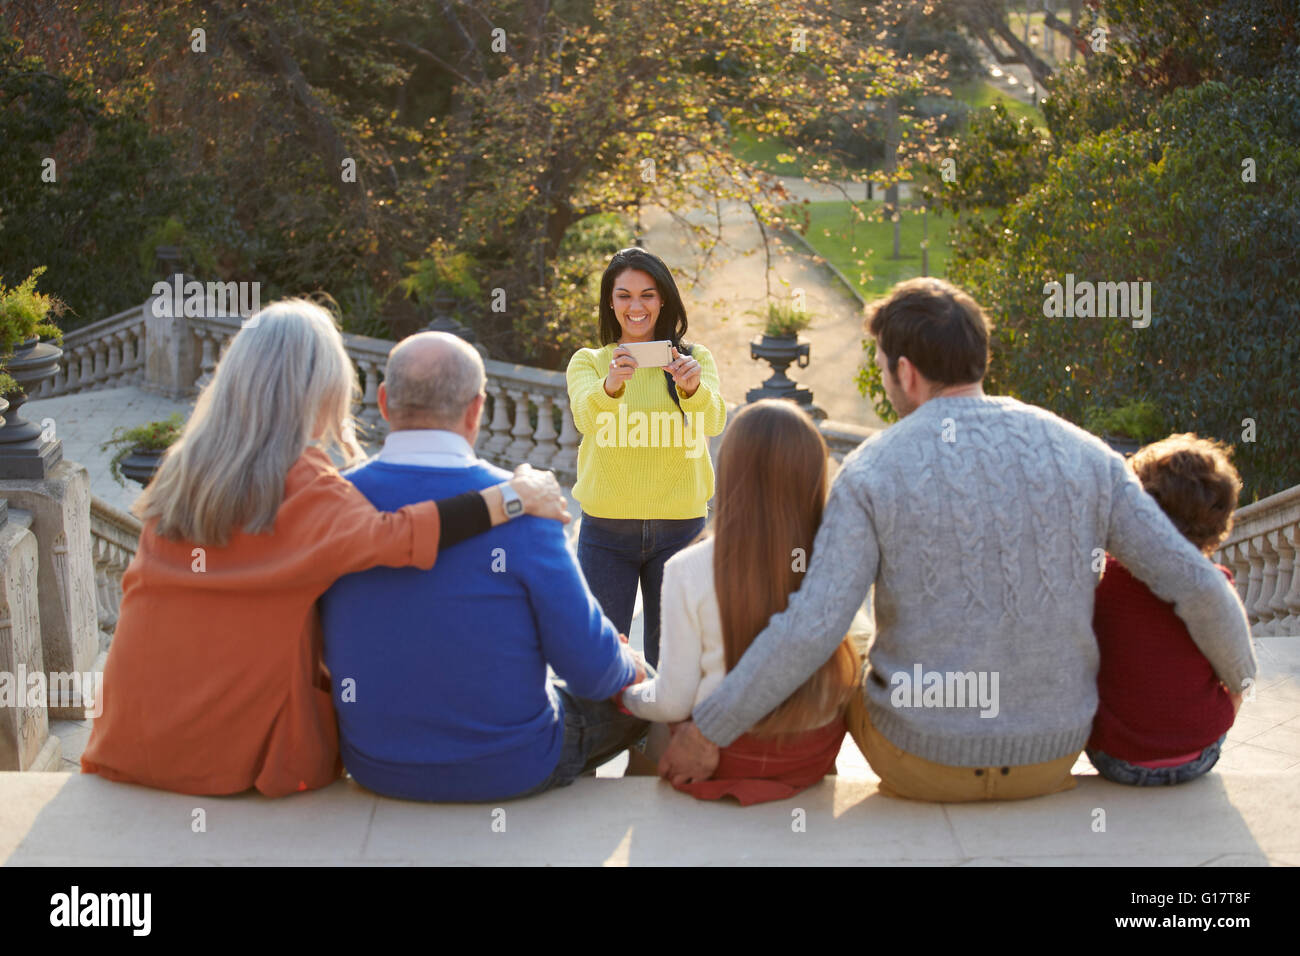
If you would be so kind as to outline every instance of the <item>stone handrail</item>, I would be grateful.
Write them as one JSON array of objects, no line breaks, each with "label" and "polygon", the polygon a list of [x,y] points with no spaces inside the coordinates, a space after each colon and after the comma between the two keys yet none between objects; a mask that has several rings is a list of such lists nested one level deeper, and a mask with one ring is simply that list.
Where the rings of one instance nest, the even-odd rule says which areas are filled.
[{"label": "stone handrail", "polygon": [[879,430],[849,423],[829,420],[821,420],[818,426],[830,450],[830,457],[840,464],[846,455]]},{"label": "stone handrail", "polygon": [[1300,484],[1289,489],[1240,508],[1235,512],[1233,529],[1213,559],[1232,571],[1251,623],[1253,636],[1300,636],[1300,527]]},{"label": "stone handrail", "polygon": [[137,518],[110,505],[97,497],[91,496],[90,529],[95,577],[98,624],[103,635],[110,638],[116,626],[122,595],[122,576],[137,551],[142,524]]},{"label": "stone handrail", "polygon": [[101,388],[114,387],[142,382],[145,376],[146,328],[144,306],[137,306],[66,334],[61,347],[63,351],[55,376],[43,381],[34,398],[43,398]]}]

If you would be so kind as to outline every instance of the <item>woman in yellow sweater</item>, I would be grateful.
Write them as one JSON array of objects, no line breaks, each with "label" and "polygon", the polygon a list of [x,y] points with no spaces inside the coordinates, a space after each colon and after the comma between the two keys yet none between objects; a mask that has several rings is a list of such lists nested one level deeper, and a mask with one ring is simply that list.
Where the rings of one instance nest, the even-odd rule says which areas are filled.
[{"label": "woman in yellow sweater", "polygon": [[[575,425],[582,434],[574,496],[583,508],[577,555],[588,584],[608,617],[622,633],[630,632],[638,583],[643,596],[645,657],[653,666],[658,660],[660,593],[664,563],[703,531],[709,501],[714,493],[714,472],[706,441],[723,430],[726,414],[715,363],[704,345],[686,345],[687,317],[676,283],[661,258],[635,246],[615,253],[602,278],[599,311],[600,348],[580,348],[567,365],[567,383]],[[668,365],[643,368],[628,345],[660,341],[671,342]]]}]

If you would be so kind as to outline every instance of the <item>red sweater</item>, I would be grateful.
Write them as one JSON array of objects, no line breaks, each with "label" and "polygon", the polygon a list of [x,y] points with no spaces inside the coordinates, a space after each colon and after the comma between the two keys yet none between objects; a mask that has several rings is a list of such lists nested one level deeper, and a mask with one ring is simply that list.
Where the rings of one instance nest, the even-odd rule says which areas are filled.
[{"label": "red sweater", "polygon": [[[1163,602],[1110,555],[1095,597],[1094,628],[1100,650],[1099,703],[1087,747],[1130,762],[1159,760],[1201,750],[1224,734],[1234,721],[1232,700],[1169,602]],[[1218,564],[1219,569],[1232,581],[1230,570]]]}]

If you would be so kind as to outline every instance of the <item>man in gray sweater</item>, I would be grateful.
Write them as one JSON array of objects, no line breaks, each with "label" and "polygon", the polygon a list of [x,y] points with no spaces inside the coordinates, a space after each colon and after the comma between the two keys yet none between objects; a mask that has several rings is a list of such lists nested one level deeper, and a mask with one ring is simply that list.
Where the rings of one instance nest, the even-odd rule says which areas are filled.
[{"label": "man in gray sweater", "polygon": [[946,282],[925,277],[900,284],[867,319],[887,393],[901,419],[847,456],[833,486],[803,583],[784,612],[774,615],[721,686],[695,708],[660,763],[660,774],[676,782],[709,778],[717,764],[719,752],[780,704],[829,658],[874,584],[875,637],[861,695],[849,709],[848,725],[887,793],[924,800],[957,801],[1038,796],[1074,786],[1070,769],[1087,740],[1097,704],[1098,651],[1092,628],[1094,594],[1107,551],[1174,608],[1228,690],[1241,691],[1256,674],[1245,609],[1224,576],[1181,535],[1117,454],[1093,436],[1045,410],[981,390],[988,360],[989,322],[975,300]]}]

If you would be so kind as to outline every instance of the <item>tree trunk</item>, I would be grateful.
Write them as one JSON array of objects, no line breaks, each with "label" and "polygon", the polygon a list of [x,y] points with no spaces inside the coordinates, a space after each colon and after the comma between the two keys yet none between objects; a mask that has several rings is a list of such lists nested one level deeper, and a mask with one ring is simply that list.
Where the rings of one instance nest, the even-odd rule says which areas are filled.
[{"label": "tree trunk", "polygon": [[[901,140],[901,132],[899,124],[899,109],[897,97],[890,97],[886,105],[885,115],[886,123],[886,137],[884,163],[886,176],[893,177],[898,169],[898,152]],[[893,223],[893,246],[892,259],[901,258],[901,219],[898,208],[899,198],[899,188],[897,182],[891,179],[886,191],[885,208]]]}]

